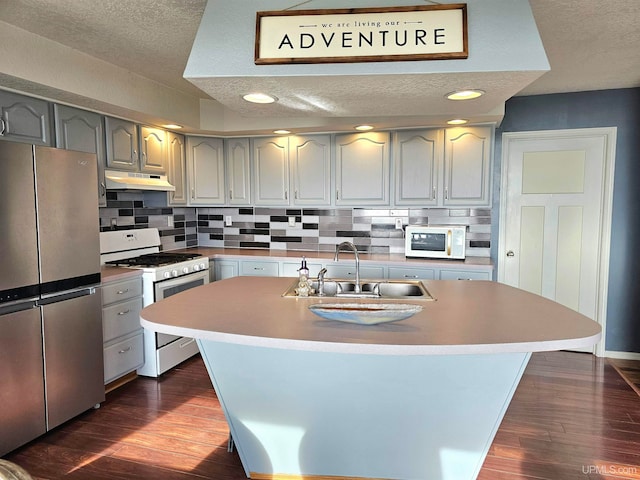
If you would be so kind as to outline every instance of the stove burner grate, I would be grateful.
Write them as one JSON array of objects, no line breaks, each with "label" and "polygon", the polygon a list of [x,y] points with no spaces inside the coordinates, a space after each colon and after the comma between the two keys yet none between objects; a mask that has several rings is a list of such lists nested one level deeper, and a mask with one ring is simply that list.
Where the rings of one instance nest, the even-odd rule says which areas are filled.
[{"label": "stove burner grate", "polygon": [[193,259],[201,256],[201,254],[193,253],[177,253],[161,252],[157,253],[147,254],[136,257],[128,258],[120,260],[116,260],[105,262],[106,264],[114,266],[139,267],[156,267],[174,264]]}]

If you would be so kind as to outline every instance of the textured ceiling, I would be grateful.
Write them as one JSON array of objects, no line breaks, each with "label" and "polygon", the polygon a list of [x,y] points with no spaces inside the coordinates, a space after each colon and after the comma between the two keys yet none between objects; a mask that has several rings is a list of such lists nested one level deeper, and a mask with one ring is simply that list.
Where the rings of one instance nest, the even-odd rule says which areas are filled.
[{"label": "textured ceiling", "polygon": [[[197,30],[206,5],[206,0],[102,0],[98,2],[83,0],[0,0],[0,20],[144,76],[167,86],[204,98],[209,96],[182,77]],[[531,6],[550,65],[552,70],[529,84],[516,77],[509,83],[500,78],[485,74],[487,85],[495,87],[496,93],[475,105],[478,114],[497,102],[504,102],[510,95],[539,94],[640,86],[640,30],[637,26],[640,19],[640,1],[631,0],[530,0]],[[269,113],[273,116],[332,116],[355,117],[389,115],[384,106],[407,100],[417,88],[426,89],[447,80],[435,76],[427,82],[408,75],[396,75],[392,81],[391,75],[366,78],[364,88],[362,78],[339,77],[321,79],[281,78],[271,82],[277,96],[277,91],[296,91],[295,100],[278,106]],[[246,78],[229,78],[225,80],[202,80],[203,85],[212,82],[208,89],[223,104],[251,85],[251,80]],[[244,116],[259,116],[261,111],[245,105],[237,108],[235,113]],[[432,113],[444,109],[455,115],[450,102],[443,105],[436,102],[427,105]],[[320,100],[314,92],[319,83],[326,92]],[[372,98],[386,99],[376,105]]]}]

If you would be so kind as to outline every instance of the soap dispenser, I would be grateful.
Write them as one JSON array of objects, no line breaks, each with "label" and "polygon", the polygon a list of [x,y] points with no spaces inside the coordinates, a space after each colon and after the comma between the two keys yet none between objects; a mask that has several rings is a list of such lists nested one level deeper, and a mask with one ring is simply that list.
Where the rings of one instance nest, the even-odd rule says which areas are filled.
[{"label": "soap dispenser", "polygon": [[305,257],[302,257],[302,263],[300,269],[298,270],[299,274],[299,279],[297,291],[297,295],[305,297],[308,296],[310,292],[310,287],[308,279],[309,275],[309,270],[308,270]]}]

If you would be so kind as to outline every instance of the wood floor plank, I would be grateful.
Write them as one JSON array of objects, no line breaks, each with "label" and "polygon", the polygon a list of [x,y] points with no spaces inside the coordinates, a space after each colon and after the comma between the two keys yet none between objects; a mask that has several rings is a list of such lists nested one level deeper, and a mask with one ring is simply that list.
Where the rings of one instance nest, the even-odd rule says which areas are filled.
[{"label": "wood floor plank", "polygon": [[[227,452],[228,427],[201,358],[197,356],[157,379],[138,378],[109,393],[100,409],[88,411],[36,440],[4,457],[25,467],[36,480],[130,480],[134,479],[185,480],[215,479],[238,480],[246,478],[236,452]],[[544,352],[533,355],[493,442],[479,476],[478,480],[640,480],[640,397],[622,376],[629,372],[631,379],[640,369],[640,361],[627,361],[615,366],[607,360],[572,352]]]}]

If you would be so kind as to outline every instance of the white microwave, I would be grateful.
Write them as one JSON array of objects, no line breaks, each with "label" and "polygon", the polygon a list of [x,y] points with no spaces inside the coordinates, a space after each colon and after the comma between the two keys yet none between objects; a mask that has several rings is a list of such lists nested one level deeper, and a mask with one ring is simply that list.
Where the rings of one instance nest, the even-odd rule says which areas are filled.
[{"label": "white microwave", "polygon": [[412,257],[431,258],[446,259],[464,259],[466,246],[466,226],[408,225],[405,231],[405,257]]}]

